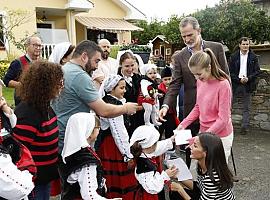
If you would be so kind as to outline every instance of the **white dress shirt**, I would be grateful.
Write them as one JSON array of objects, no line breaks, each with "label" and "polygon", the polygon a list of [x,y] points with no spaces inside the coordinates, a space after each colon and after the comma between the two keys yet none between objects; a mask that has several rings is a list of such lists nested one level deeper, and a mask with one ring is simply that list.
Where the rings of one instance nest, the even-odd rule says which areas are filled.
[{"label": "white dress shirt", "polygon": [[117,63],[116,59],[110,57],[109,56],[107,60],[101,60],[98,64],[98,68],[94,71],[93,72],[92,76],[93,80],[94,80],[99,77],[103,77],[105,78],[109,76],[111,74],[117,74],[118,67],[118,63]]},{"label": "white dress shirt", "polygon": [[243,54],[240,50],[240,68],[239,75],[238,77],[240,78],[247,77],[247,66],[248,52],[245,54]]}]

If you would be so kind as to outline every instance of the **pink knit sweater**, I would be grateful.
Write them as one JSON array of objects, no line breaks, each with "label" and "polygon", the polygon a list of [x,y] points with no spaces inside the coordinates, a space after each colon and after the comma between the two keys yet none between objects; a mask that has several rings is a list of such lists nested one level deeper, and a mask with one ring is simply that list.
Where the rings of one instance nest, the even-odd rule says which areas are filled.
[{"label": "pink knit sweater", "polygon": [[214,79],[216,80],[201,81],[197,79],[197,94],[196,103],[194,107],[188,116],[182,121],[181,125],[185,128],[198,118],[200,122],[200,132],[211,132],[216,134],[221,137],[225,137],[229,135],[233,132],[233,128],[231,118],[231,101],[232,95],[230,83],[227,79],[221,81]]}]

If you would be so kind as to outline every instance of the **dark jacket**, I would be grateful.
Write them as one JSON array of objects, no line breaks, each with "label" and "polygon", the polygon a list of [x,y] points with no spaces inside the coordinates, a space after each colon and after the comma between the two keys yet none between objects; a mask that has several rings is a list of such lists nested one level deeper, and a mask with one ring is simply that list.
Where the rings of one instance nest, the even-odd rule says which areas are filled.
[{"label": "dark jacket", "polygon": [[[255,54],[253,51],[249,50],[247,62],[247,75],[248,81],[245,85],[246,91],[250,93],[256,90],[256,78],[259,74],[260,73],[260,69],[257,56]],[[238,50],[230,57],[229,67],[232,83],[233,90],[234,90],[241,84],[239,76],[240,66],[240,50]]]}]

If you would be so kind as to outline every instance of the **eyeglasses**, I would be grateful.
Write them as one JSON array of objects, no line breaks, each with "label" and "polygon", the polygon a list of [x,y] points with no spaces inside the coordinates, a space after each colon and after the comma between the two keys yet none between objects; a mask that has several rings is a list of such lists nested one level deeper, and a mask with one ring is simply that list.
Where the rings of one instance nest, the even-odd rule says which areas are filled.
[{"label": "eyeglasses", "polygon": [[34,48],[41,49],[42,49],[42,45],[40,44],[31,44]]}]

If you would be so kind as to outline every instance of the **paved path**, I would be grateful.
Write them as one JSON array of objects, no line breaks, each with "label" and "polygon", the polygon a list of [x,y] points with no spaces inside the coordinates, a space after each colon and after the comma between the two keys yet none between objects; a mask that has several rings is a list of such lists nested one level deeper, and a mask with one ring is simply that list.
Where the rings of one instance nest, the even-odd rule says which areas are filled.
[{"label": "paved path", "polygon": [[253,129],[249,134],[245,135],[241,135],[236,131],[234,139],[234,145],[233,149],[235,160],[237,166],[237,170],[239,181],[238,183],[235,183],[235,195],[237,200],[270,200],[270,132],[259,132]]}]

